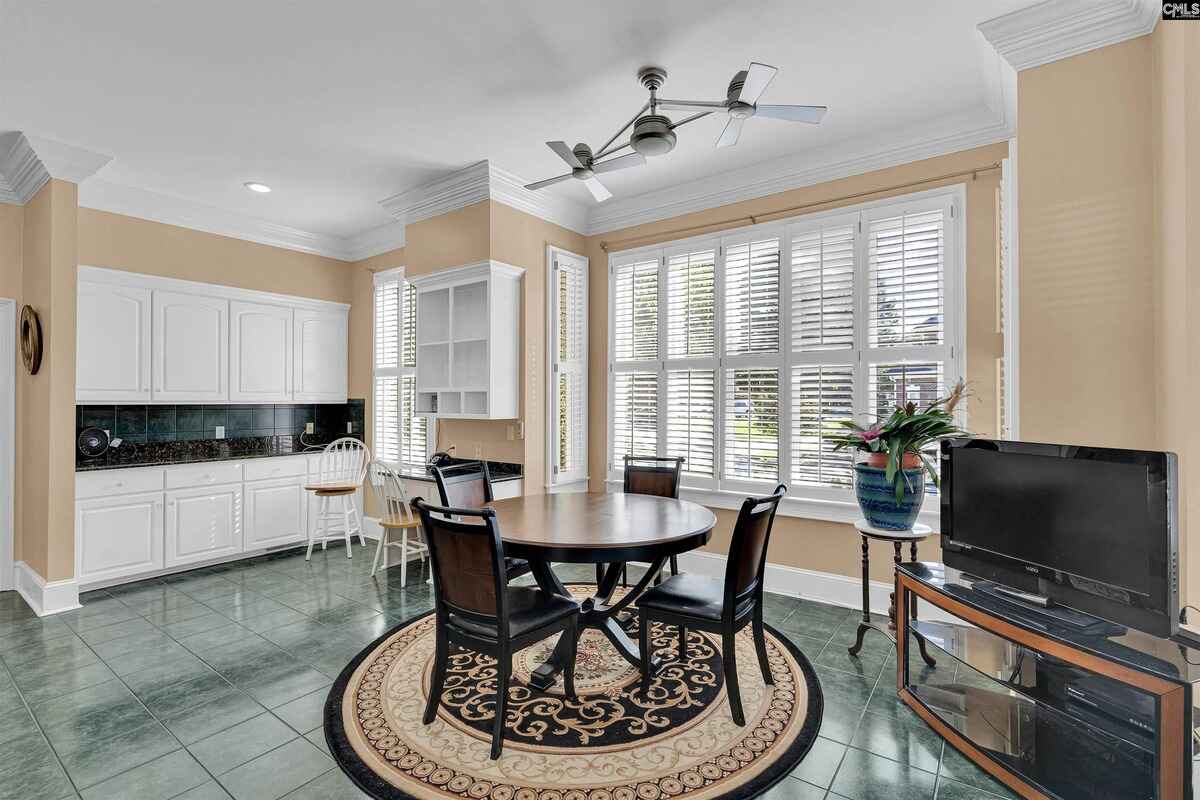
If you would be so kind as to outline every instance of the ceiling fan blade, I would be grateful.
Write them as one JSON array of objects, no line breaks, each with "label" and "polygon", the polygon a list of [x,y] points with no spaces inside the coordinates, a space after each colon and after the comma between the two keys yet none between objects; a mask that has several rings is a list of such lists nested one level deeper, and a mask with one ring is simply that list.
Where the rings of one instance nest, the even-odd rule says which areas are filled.
[{"label": "ceiling fan blade", "polygon": [[570,147],[565,142],[559,141],[551,141],[546,143],[563,161],[573,168],[582,168],[583,166]]},{"label": "ceiling fan blade", "polygon": [[573,177],[573,173],[569,173],[525,185],[525,188],[529,190],[535,190],[564,181]]},{"label": "ceiling fan blade", "polygon": [[668,99],[660,99],[656,102],[658,108],[669,110],[684,110],[697,108],[706,109],[723,109],[727,107],[726,102],[718,101],[666,100]]},{"label": "ceiling fan blade", "polygon": [[744,118],[736,117],[731,116],[728,122],[716,143],[716,147],[722,147],[735,145],[739,138],[742,127],[744,123]]},{"label": "ceiling fan blade", "polygon": [[589,190],[597,202],[603,202],[612,197],[611,193],[597,178],[591,177],[582,181]]},{"label": "ceiling fan blade", "polygon": [[755,110],[755,116],[762,116],[776,119],[817,124],[821,122],[828,109],[824,106],[780,105],[767,105],[759,104]]},{"label": "ceiling fan blade", "polygon": [[613,171],[644,164],[646,160],[644,154],[633,152],[628,154],[614,158],[604,162],[594,164],[592,168],[593,172],[597,174],[601,174]]},{"label": "ceiling fan blade", "polygon": [[779,71],[774,67],[752,61],[749,67],[738,100],[743,103],[754,105]]}]

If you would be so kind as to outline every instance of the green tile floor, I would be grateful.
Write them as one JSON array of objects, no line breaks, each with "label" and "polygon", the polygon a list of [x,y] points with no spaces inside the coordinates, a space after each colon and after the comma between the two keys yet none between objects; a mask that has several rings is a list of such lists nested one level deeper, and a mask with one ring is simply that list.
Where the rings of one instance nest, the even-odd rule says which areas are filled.
[{"label": "green tile floor", "polygon": [[[362,798],[328,755],[322,728],[322,706],[331,683],[351,657],[388,628],[431,607],[431,595],[420,569],[409,569],[409,587],[400,586],[398,568],[370,576],[370,552],[357,547],[353,560],[333,546],[308,563],[296,552],[220,566],[85,594],[82,609],[39,620],[14,592],[0,594],[0,799],[166,800]],[[912,800],[1013,797],[965,760],[894,699],[894,647],[873,633],[858,660],[846,654],[858,617],[850,610],[772,594],[767,599],[767,621],[794,640],[816,666],[824,690],[826,711],[818,741],[803,763],[765,797],[772,799]],[[564,566],[558,569],[564,580],[587,580],[593,568]]]}]

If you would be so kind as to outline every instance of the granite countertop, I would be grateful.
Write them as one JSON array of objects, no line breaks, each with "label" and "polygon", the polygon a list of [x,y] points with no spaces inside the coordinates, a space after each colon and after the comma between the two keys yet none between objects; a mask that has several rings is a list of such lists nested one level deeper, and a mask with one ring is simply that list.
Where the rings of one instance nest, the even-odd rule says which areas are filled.
[{"label": "granite countertop", "polygon": [[[139,444],[126,443],[95,458],[86,458],[76,453],[76,472],[129,468],[174,465],[219,461],[318,454],[333,439],[323,439],[317,436],[305,436],[303,443],[300,436],[281,436],[163,442]],[[488,468],[494,483],[522,478],[522,467],[518,464],[488,461]],[[406,479],[432,482],[433,478],[425,469],[403,469],[400,474]],[[451,459],[451,468],[479,463],[470,459]]]}]

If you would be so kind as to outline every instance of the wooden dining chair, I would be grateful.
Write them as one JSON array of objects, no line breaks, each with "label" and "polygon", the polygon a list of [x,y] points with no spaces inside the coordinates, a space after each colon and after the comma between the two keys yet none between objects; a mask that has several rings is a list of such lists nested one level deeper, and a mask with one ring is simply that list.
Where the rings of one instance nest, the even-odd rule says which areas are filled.
[{"label": "wooden dining chair", "polygon": [[678,626],[678,659],[686,658],[688,628],[720,634],[726,687],[733,719],[738,726],[745,725],[737,675],[735,634],[748,624],[752,624],[754,642],[763,679],[769,685],[774,683],[768,664],[762,615],[763,579],[771,530],[778,505],[786,493],[787,487],[781,483],[771,495],[763,497],[748,497],[743,502],[733,531],[724,580],[686,573],[673,576],[646,591],[638,600],[643,691],[649,690],[653,677],[650,670],[652,658],[649,633],[652,623],[656,621]]},{"label": "wooden dining chair", "polygon": [[[442,506],[478,509],[493,501],[490,473],[486,461],[475,464],[457,465],[453,467],[432,467]],[[513,580],[532,571],[528,560],[519,558],[506,558],[508,580]]]},{"label": "wooden dining chair", "polygon": [[[372,460],[368,472],[368,483],[371,487],[378,503],[381,532],[371,569],[371,575],[376,574],[384,549],[390,547],[400,549],[400,566],[401,586],[407,586],[407,568],[410,556],[418,556],[424,561],[428,555],[428,550],[420,535],[420,522],[412,510],[409,499],[398,472],[391,466],[379,460]],[[398,532],[400,540],[395,542],[392,536]]]},{"label": "wooden dining chair", "polygon": [[579,604],[571,599],[533,587],[509,586],[505,575],[503,545],[494,510],[430,506],[419,498],[412,502],[420,518],[433,568],[436,623],[436,642],[432,678],[423,718],[426,726],[433,721],[442,698],[451,644],[494,657],[497,661],[497,688],[490,757],[496,760],[501,754],[513,654],[560,632],[567,638],[569,655],[562,671],[566,696],[575,699],[574,672],[578,627]]},{"label": "wooden dining chair", "polygon": [[[681,477],[682,466],[685,461],[684,457],[646,457],[625,455],[624,459],[623,486],[624,493],[650,495],[678,499]],[[677,556],[671,555],[669,561],[672,576],[679,574]],[[597,585],[602,579],[604,565],[597,564]],[[623,585],[628,585],[628,575],[623,571],[622,581]],[[660,576],[655,577],[656,582],[660,582]]]},{"label": "wooden dining chair", "polygon": [[361,545],[365,547],[362,520],[354,495],[363,484],[371,457],[370,452],[362,441],[351,437],[343,437],[329,444],[320,455],[316,482],[303,487],[318,497],[317,523],[309,529],[306,557],[309,561],[315,543],[319,542],[324,550],[331,539],[345,538],[347,558],[352,557],[352,537],[357,534]]}]

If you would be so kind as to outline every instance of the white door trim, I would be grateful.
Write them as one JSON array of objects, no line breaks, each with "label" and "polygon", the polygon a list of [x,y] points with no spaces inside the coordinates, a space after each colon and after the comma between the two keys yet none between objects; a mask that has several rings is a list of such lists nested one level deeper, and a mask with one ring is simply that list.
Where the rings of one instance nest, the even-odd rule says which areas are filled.
[{"label": "white door trim", "polygon": [[15,491],[15,397],[16,371],[16,302],[11,299],[0,299],[0,591],[11,590],[15,586],[14,563],[14,527],[13,510]]}]

